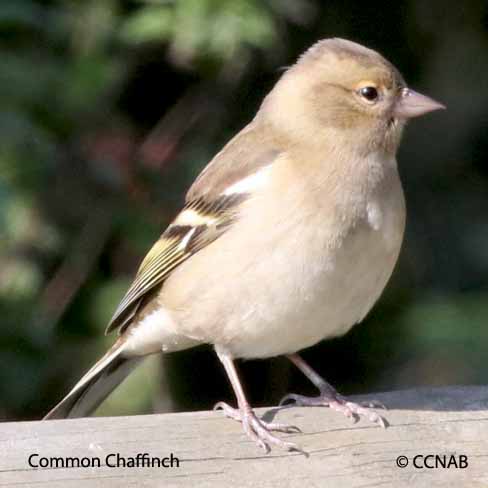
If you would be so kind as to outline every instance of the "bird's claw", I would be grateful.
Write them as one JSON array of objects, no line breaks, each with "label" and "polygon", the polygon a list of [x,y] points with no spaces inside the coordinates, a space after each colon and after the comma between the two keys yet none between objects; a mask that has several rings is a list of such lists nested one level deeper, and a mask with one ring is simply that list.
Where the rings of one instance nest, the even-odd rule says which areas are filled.
[{"label": "bird's claw", "polygon": [[343,413],[346,417],[350,418],[356,423],[362,415],[370,421],[379,425],[385,429],[389,424],[386,419],[374,412],[371,408],[380,408],[386,410],[386,407],[380,402],[375,400],[367,402],[356,403],[349,401],[344,397],[338,393],[324,392],[316,397],[309,397],[296,394],[288,394],[281,400],[280,405],[293,400],[297,406],[327,406],[336,411]]},{"label": "bird's claw", "polygon": [[258,418],[252,409],[242,411],[242,410],[234,408],[223,402],[219,402],[214,406],[214,410],[221,409],[227,417],[241,422],[244,431],[248,437],[259,445],[266,453],[270,452],[270,443],[290,451],[297,451],[306,454],[300,447],[293,443],[284,441],[270,432],[275,431],[286,433],[294,433],[301,432],[299,428],[295,426],[281,423],[267,422]]}]

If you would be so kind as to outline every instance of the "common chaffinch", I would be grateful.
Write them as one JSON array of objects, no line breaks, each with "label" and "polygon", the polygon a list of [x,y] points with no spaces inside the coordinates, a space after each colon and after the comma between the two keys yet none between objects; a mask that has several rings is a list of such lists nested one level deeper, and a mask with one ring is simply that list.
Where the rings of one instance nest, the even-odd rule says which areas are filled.
[{"label": "common chaffinch", "polygon": [[312,46],[281,77],[265,99],[253,120],[223,147],[200,174],[187,193],[185,206],[146,255],[131,285],[106,329],[119,331],[114,345],[82,378],[46,418],[80,417],[91,413],[146,355],[182,350],[203,343],[212,344],[225,369],[237,398],[238,409],[221,402],[217,405],[228,416],[241,421],[246,434],[267,451],[272,443],[294,450],[298,447],[279,438],[272,431],[290,431],[293,427],[258,419],[247,400],[233,361],[238,358],[250,359],[286,355],[318,387],[320,394],[315,399],[293,394],[284,398],[302,405],[326,405],[352,417],[363,415],[384,426],[384,419],[368,406],[350,403],[298,356],[297,352],[328,338],[342,335],[365,317],[383,291],[399,255],[405,227],[405,204],[395,156],[406,120],[442,108],[442,104],[409,89],[398,70],[375,51],[343,39],[325,39]]}]

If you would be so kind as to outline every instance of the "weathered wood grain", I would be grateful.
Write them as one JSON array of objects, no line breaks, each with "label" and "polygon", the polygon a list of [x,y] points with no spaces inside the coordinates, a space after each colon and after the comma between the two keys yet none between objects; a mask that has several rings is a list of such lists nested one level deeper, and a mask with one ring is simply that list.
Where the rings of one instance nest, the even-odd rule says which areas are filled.
[{"label": "weathered wood grain", "polygon": [[[222,412],[205,412],[142,416],[11,423],[0,424],[0,487],[11,486],[40,488],[107,487],[336,487],[484,487],[488,487],[488,387],[453,387],[434,389],[421,389],[379,394],[374,396],[390,407],[386,415],[391,427],[384,430],[363,419],[355,424],[341,415],[326,408],[265,408],[258,411],[266,417],[298,425],[304,433],[282,436],[304,447],[310,456],[273,449],[267,456],[242,434],[240,425],[223,417]],[[124,456],[134,456],[141,451],[160,458],[173,453],[180,461],[180,468],[79,468],[33,469],[28,466],[28,456],[35,452],[43,456],[99,457],[103,462],[107,453],[119,453]],[[415,469],[412,465],[412,457],[418,454],[467,455],[468,464],[466,468]],[[396,459],[400,454],[409,457],[409,466],[403,469],[396,466]]]}]

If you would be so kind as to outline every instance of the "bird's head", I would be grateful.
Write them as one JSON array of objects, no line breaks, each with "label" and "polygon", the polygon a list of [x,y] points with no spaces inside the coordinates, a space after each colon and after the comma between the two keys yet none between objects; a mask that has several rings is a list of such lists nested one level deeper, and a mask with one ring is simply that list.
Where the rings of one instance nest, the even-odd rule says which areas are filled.
[{"label": "bird's head", "polygon": [[402,76],[397,69],[377,52],[350,41],[339,39],[327,39],[318,42],[302,55],[297,62],[284,74],[262,106],[273,105],[272,116],[280,119],[278,123],[291,131],[296,131],[298,137],[314,138],[329,137],[341,140],[344,138],[362,152],[382,150],[393,152],[397,150],[405,120],[445,107],[439,103],[408,88]]}]

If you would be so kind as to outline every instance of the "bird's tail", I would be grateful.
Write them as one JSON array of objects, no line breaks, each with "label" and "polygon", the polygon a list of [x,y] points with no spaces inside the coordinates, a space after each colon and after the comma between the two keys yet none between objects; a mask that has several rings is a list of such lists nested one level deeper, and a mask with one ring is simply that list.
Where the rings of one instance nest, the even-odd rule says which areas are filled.
[{"label": "bird's tail", "polygon": [[143,359],[140,357],[133,357],[127,358],[122,355],[122,343],[116,342],[112,348],[86,373],[73,388],[64,399],[55,406],[43,419],[57,419],[88,416],[97,408],[114,389],[118,386],[139,363]]}]

